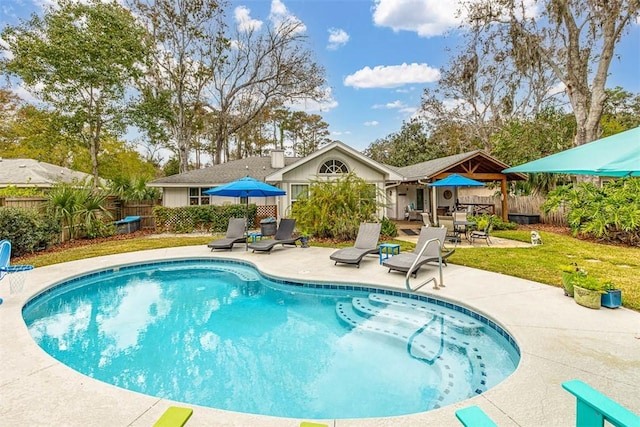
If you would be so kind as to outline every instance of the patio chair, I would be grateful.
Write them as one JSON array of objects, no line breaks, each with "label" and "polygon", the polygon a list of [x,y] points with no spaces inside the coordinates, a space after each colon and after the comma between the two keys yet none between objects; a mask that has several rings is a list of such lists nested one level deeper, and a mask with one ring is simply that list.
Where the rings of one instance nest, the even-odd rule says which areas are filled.
[{"label": "patio chair", "polygon": [[211,249],[211,253],[215,249],[227,249],[232,250],[235,243],[243,243],[247,240],[244,234],[246,222],[246,219],[242,218],[229,218],[229,224],[227,227],[227,233],[224,238],[215,240],[206,246]]},{"label": "patio chair", "polygon": [[4,277],[7,272],[6,268],[10,265],[11,248],[11,244],[9,240],[2,240],[0,243],[0,281]]},{"label": "patio chair", "polygon": [[[448,230],[444,227],[430,227],[422,226],[417,244],[413,252],[405,252],[391,257],[384,261],[382,265],[388,268],[390,273],[393,270],[407,273],[413,264],[422,248],[428,244],[427,248],[420,258],[419,262],[415,266],[411,273],[415,277],[421,266],[430,262],[437,262],[440,254],[443,264],[447,266],[446,259],[455,252],[455,248],[450,250],[445,248],[445,241]],[[439,241],[439,244],[435,241]]]},{"label": "patio chair", "polygon": [[491,242],[490,237],[490,233],[492,226],[493,216],[490,216],[487,224],[483,230],[473,230],[469,236],[469,240],[472,245],[476,239],[484,239],[489,247]]},{"label": "patio chair", "polygon": [[297,246],[296,242],[302,238],[300,237],[292,237],[295,227],[296,219],[281,219],[277,230],[273,239],[265,239],[250,243],[248,247],[254,251],[269,252],[278,244],[285,245],[290,245]]},{"label": "patio chair", "polygon": [[354,264],[358,267],[364,256],[378,252],[378,242],[381,230],[381,223],[367,223],[363,222],[360,225],[354,246],[352,247],[340,249],[330,255],[330,259],[335,261],[334,266],[339,263],[350,264]]}]

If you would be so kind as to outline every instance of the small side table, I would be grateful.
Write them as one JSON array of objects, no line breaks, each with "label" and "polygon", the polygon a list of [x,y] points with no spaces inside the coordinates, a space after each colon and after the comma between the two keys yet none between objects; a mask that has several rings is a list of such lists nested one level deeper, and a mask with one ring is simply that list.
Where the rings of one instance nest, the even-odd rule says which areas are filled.
[{"label": "small side table", "polygon": [[379,262],[381,265],[383,261],[387,259],[391,256],[396,255],[400,253],[400,245],[398,244],[384,243],[379,245]]},{"label": "small side table", "polygon": [[258,239],[262,240],[262,233],[256,232],[252,233],[248,233],[247,238],[250,239],[251,239],[251,243],[255,243]]}]

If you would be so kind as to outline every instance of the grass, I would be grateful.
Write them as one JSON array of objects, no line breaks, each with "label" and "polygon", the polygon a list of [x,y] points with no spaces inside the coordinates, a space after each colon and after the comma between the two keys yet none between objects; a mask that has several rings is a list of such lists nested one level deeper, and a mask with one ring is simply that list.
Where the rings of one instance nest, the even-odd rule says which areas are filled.
[{"label": "grass", "polygon": [[[570,236],[546,232],[540,232],[544,244],[540,246],[517,248],[505,248],[478,246],[471,248],[458,247],[453,255],[448,259],[451,263],[500,273],[534,281],[562,288],[560,267],[574,262],[587,271],[589,275],[601,280],[611,280],[622,292],[623,306],[640,312],[640,282],[637,277],[640,270],[640,249],[632,247],[606,245],[576,239]],[[139,238],[109,241],[70,248],[61,251],[37,254],[20,259],[20,263],[31,264],[38,267],[92,257],[143,250],[182,246],[205,245],[212,240],[211,236],[199,236],[201,237]],[[527,242],[530,238],[529,231],[493,231],[494,236]],[[391,241],[401,245],[402,252],[412,250],[415,245],[404,241]],[[315,246],[335,247],[339,245],[310,241]],[[347,243],[339,246],[348,246],[353,243]]]}]

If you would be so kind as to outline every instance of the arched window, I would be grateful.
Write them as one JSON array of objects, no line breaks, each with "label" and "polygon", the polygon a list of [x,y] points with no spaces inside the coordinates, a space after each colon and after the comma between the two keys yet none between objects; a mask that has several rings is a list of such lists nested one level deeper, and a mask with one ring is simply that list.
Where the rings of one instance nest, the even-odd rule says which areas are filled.
[{"label": "arched window", "polygon": [[322,164],[319,171],[320,174],[338,174],[349,173],[349,170],[346,164],[339,160],[329,160]]}]

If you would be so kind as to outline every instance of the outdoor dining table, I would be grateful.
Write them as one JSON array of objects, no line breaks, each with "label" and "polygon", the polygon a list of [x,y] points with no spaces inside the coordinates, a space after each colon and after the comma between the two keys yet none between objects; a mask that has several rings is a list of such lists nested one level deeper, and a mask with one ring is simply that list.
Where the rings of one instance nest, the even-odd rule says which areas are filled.
[{"label": "outdoor dining table", "polygon": [[470,221],[467,220],[463,221],[455,221],[453,222],[454,228],[454,232],[459,240],[459,236],[462,232],[460,230],[461,227],[464,226],[464,231],[465,239],[469,241],[469,232],[476,228],[476,224],[474,221]]}]

